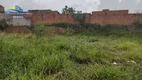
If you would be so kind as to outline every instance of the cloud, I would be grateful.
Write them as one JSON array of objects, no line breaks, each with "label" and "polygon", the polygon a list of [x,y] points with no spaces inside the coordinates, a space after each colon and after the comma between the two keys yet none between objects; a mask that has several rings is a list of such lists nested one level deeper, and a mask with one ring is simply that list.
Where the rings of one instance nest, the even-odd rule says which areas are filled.
[{"label": "cloud", "polygon": [[34,0],[30,1],[28,0],[24,0],[24,2],[20,3],[20,6],[24,7],[26,9],[30,9],[28,8],[33,9],[49,9],[58,10],[60,13],[62,11],[62,7],[63,9],[65,5],[66,5],[76,8],[78,10],[82,10],[84,12],[91,12],[93,10],[97,10],[97,6],[99,5],[99,0],[71,0],[73,1],[69,0]]},{"label": "cloud", "polygon": [[129,12],[134,12],[142,10],[142,1],[140,0],[0,0],[0,4],[4,6],[6,10],[10,8],[10,7],[14,5],[18,5],[22,7],[26,10],[33,9],[46,9],[59,10],[57,11],[61,12],[65,5],[71,6],[77,9],[78,10],[82,10],[84,12],[90,12],[98,10],[107,9],[117,10],[122,9],[128,9],[131,11]]},{"label": "cloud", "polygon": [[91,12],[95,10],[97,10],[99,4],[100,4],[99,0],[86,0],[86,3],[85,1],[86,4],[73,4],[72,7],[76,8],[78,10],[83,10],[83,12]]},{"label": "cloud", "polygon": [[127,9],[131,12],[135,12],[141,10],[142,8],[142,2],[139,0],[108,0],[110,1],[106,0],[100,0],[100,5],[98,6],[98,10],[106,9],[119,10],[123,9]]}]

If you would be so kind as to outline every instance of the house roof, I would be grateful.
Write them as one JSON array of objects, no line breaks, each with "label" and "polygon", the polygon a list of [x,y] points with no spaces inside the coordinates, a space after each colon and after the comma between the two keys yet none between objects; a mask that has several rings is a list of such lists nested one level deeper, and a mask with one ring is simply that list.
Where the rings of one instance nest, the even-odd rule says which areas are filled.
[{"label": "house roof", "polygon": [[1,4],[0,7],[3,7],[4,8]]}]

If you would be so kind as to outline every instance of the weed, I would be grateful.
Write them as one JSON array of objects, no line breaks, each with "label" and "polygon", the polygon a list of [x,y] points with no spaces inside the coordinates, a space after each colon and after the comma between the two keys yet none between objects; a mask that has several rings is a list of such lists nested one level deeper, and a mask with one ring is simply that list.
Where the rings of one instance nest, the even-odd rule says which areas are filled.
[{"label": "weed", "polygon": [[[100,35],[99,31],[103,30],[102,26],[99,30],[96,26],[92,28],[97,28],[98,30],[94,32],[89,33],[82,32],[78,34],[67,36],[69,35],[63,35],[45,36],[41,38],[36,39],[36,36],[32,35],[12,34],[0,34],[0,79],[5,80],[60,80],[141,80],[142,78],[142,67],[141,69],[142,61],[141,63],[142,57],[142,46],[141,41],[142,37],[138,35],[128,36],[118,36],[119,32],[118,34]],[[92,35],[88,35],[88,33],[91,34]],[[96,34],[94,36],[94,33],[98,33]],[[117,64],[112,64],[115,62]]]},{"label": "weed", "polygon": [[123,42],[121,43],[120,43],[117,45],[116,46],[117,49],[125,50],[129,50],[136,46],[137,46],[137,44],[133,42]]}]

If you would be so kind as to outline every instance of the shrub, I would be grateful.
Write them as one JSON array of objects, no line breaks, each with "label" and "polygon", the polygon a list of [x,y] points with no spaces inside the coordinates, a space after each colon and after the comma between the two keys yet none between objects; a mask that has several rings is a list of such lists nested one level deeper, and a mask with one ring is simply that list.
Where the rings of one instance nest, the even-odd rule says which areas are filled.
[{"label": "shrub", "polygon": [[55,28],[53,27],[46,27],[43,34],[49,37],[53,37],[57,32]]},{"label": "shrub", "polygon": [[114,24],[109,24],[102,26],[98,24],[85,24],[85,23],[82,25],[81,26],[77,24],[73,24],[63,23],[55,23],[51,25],[54,26],[63,27],[67,29],[69,28],[72,29],[77,33],[79,33],[87,35],[94,35],[98,34],[105,35],[111,35],[124,36],[128,34],[128,32],[126,30],[127,26]]},{"label": "shrub", "polygon": [[128,32],[124,29],[126,29],[126,26],[122,25],[110,24],[102,26],[98,24],[85,24],[84,26],[85,30],[81,31],[83,34],[92,35],[100,34],[103,35],[108,35],[106,36],[111,35],[123,36],[127,35]]},{"label": "shrub", "polygon": [[0,30],[4,31],[4,28],[5,30],[8,26],[8,25],[5,19],[1,20],[0,21]]},{"label": "shrub", "polygon": [[34,29],[35,25],[33,24],[30,25],[32,26],[28,26],[28,29],[32,31],[33,33],[34,31]]},{"label": "shrub", "polygon": [[80,25],[76,24],[63,23],[54,23],[51,25],[47,25],[49,26],[53,26],[67,28],[65,29],[70,28],[72,29],[76,31],[74,32],[80,32],[81,28]]},{"label": "shrub", "polygon": [[133,25],[137,28],[142,28],[142,23],[138,21],[134,22]]},{"label": "shrub", "polygon": [[65,34],[69,35],[73,35],[75,32],[75,30],[69,27],[67,27],[66,31],[67,29],[67,33]]},{"label": "shrub", "polygon": [[78,22],[81,27],[83,27],[85,23],[85,19],[86,15],[82,13],[74,13],[76,14],[72,14],[72,17]]},{"label": "shrub", "polygon": [[43,24],[37,24],[39,25],[34,25],[34,32],[37,38],[39,38],[43,36],[44,26]]}]

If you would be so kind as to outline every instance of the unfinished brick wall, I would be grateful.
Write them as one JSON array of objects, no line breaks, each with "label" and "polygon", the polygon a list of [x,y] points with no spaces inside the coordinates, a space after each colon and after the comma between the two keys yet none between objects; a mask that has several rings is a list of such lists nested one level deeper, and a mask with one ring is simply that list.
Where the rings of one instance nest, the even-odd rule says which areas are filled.
[{"label": "unfinished brick wall", "polygon": [[[130,25],[136,21],[138,21],[142,22],[142,14],[138,13],[140,14],[130,14],[129,15],[128,10],[118,10],[110,11],[107,9],[106,9],[102,11],[98,11],[92,12],[92,14],[87,13],[85,14],[86,16],[85,21],[86,23],[97,24],[103,25],[110,24],[115,24],[126,25]],[[65,23],[75,24],[79,23],[75,20],[74,19],[72,16],[73,15],[67,14],[59,14],[59,12],[58,11],[44,10],[30,10],[29,13],[30,11],[33,15],[32,16],[32,20],[33,24],[43,24],[41,23],[48,25],[48,24],[59,23]]]},{"label": "unfinished brick wall", "polygon": [[130,25],[134,23],[135,21],[139,21],[142,22],[142,14],[128,14],[128,10],[120,10],[114,11],[105,10],[101,11],[97,11],[92,13],[91,18],[91,23],[93,24],[97,23],[98,24],[104,25],[109,24],[115,24],[126,25]]},{"label": "unfinished brick wall", "polygon": [[86,13],[85,16],[85,21],[86,23],[90,23],[91,18],[91,14],[90,13]]},{"label": "unfinished brick wall", "polygon": [[48,25],[48,24],[59,23],[67,23],[74,24],[77,22],[73,19],[72,15],[68,14],[60,14],[56,11],[51,11],[47,13],[32,13],[32,23],[35,24],[43,24],[41,23]]}]

